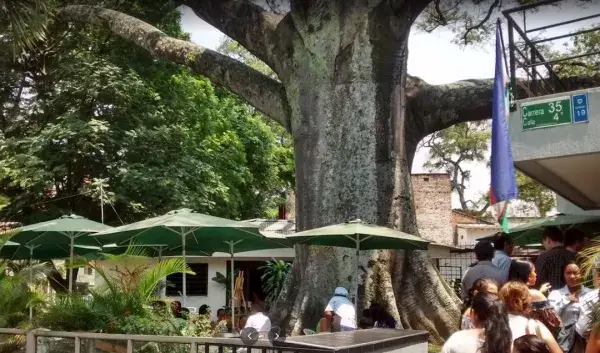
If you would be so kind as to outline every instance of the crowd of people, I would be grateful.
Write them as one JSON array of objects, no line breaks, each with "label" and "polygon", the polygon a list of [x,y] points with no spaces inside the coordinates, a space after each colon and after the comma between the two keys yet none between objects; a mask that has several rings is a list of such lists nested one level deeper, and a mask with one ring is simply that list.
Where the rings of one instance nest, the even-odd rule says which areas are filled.
[{"label": "crowd of people", "polygon": [[[534,264],[529,261],[510,258],[515,245],[504,233],[493,242],[481,241],[474,247],[478,263],[465,273],[461,287],[461,295],[464,305],[461,329],[448,339],[441,350],[446,353],[600,353],[600,329],[591,326],[600,290],[585,287],[577,255],[585,246],[585,235],[577,229],[569,229],[563,234],[557,227],[547,227],[541,238],[546,251],[538,256]],[[600,271],[594,270],[594,284],[598,282]]]}]

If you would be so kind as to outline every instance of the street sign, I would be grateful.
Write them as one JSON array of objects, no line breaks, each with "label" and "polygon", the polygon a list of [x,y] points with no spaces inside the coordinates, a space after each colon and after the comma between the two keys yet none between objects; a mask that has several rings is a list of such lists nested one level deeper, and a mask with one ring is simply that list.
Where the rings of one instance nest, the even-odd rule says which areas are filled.
[{"label": "street sign", "polygon": [[586,123],[589,121],[588,114],[589,110],[588,103],[588,97],[587,92],[583,94],[572,95],[571,99],[573,108],[573,123]]},{"label": "street sign", "polygon": [[563,96],[545,100],[529,102],[521,104],[521,110],[522,126],[523,130],[528,130],[540,128],[550,127],[572,123],[572,117],[571,96]]}]

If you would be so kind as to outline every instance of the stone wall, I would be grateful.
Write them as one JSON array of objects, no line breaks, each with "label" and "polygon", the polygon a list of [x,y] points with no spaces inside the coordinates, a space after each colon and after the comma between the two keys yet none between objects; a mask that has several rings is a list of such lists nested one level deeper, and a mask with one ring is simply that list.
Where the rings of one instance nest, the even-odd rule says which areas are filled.
[{"label": "stone wall", "polygon": [[452,212],[451,187],[449,174],[443,173],[430,173],[426,174],[412,174],[412,183],[415,207],[418,229],[421,236],[429,240],[448,245],[452,245],[454,240],[454,234]]}]

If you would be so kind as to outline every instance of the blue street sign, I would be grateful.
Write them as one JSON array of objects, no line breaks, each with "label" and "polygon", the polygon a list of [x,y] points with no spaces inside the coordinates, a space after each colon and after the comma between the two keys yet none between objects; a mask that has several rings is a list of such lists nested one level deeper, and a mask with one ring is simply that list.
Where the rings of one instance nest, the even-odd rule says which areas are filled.
[{"label": "blue street sign", "polygon": [[587,92],[583,94],[579,94],[571,96],[571,103],[573,111],[573,123],[584,123],[588,122],[588,97]]}]

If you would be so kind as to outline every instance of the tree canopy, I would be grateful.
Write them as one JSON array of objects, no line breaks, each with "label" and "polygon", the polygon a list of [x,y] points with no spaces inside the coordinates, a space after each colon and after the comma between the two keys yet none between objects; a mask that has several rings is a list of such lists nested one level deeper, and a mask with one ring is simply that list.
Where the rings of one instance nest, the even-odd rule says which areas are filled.
[{"label": "tree canopy", "polygon": [[[191,74],[189,69],[150,58],[142,51],[100,29],[81,31],[80,25],[58,31],[63,36],[47,40],[15,61],[4,49],[0,67],[2,111],[0,115],[0,191],[12,201],[2,210],[3,218],[28,222],[72,212],[96,219],[100,218],[99,179],[104,185],[107,222],[118,224],[183,207],[231,218],[249,218],[263,216],[281,202],[284,191],[293,186],[293,158],[291,148],[281,145],[281,138],[266,123],[260,114],[227,91],[215,89],[208,79]],[[187,39],[179,25],[179,12],[171,11],[166,15],[161,13],[160,27],[172,36]],[[143,5],[139,16],[157,16],[161,6]],[[0,37],[5,50],[13,43],[12,32],[5,28]]]}]

